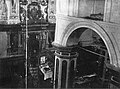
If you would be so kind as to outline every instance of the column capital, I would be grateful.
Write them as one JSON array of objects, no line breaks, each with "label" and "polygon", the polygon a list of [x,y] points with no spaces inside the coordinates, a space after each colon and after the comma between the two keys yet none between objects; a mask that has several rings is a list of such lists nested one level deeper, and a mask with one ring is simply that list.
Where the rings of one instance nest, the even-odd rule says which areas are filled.
[{"label": "column capital", "polygon": [[55,49],[56,50],[60,50],[58,51],[66,52],[64,51],[71,53],[72,52],[76,52],[76,50],[74,50],[78,47],[74,45],[72,46],[63,46],[57,43],[52,43],[52,44]]},{"label": "column capital", "polygon": [[54,46],[55,50],[55,55],[61,58],[67,58],[65,59],[75,58],[79,55],[78,54],[75,49],[76,49],[77,46],[72,46],[66,47],[56,43],[51,44]]}]

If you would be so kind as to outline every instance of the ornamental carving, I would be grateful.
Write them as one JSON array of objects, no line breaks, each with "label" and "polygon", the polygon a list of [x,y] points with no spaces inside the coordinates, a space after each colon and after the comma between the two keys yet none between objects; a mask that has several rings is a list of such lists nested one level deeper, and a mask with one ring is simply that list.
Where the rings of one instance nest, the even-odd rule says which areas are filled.
[{"label": "ornamental carving", "polygon": [[28,19],[31,20],[36,21],[40,19],[41,17],[41,9],[38,3],[36,2],[32,2],[32,3],[28,5],[28,12],[27,10],[28,14]]}]

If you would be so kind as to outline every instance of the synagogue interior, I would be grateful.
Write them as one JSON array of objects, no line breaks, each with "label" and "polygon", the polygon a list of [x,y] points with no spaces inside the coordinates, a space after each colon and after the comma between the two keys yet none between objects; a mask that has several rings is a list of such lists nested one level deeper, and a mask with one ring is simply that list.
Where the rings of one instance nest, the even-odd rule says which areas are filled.
[{"label": "synagogue interior", "polygon": [[71,88],[75,89],[76,88],[97,88],[120,89],[120,28],[120,10],[119,12],[120,6],[120,0],[0,0],[0,88],[42,88],[42,89],[46,88],[59,89],[63,88],[67,89]]}]

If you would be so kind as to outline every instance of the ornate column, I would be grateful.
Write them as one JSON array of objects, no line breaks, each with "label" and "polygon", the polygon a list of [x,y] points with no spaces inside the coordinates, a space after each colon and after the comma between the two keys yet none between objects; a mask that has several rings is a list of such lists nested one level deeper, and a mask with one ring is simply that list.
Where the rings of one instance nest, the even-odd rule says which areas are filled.
[{"label": "ornate column", "polygon": [[56,46],[54,45],[56,49],[55,54],[55,60],[54,75],[54,89],[57,88],[57,89],[66,88],[72,88],[74,78],[76,66],[77,55],[78,57],[77,51],[76,53],[73,47],[64,47]]}]

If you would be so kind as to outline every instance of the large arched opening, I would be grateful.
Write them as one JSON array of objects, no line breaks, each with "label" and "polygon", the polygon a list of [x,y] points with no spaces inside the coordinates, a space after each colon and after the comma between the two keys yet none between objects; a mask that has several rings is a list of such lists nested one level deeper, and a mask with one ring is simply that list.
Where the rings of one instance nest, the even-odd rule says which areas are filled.
[{"label": "large arched opening", "polygon": [[[77,59],[77,65],[76,69],[77,71],[76,75],[76,79],[78,79],[80,84],[77,84],[75,83],[74,87],[77,88],[106,88],[108,87],[108,83],[104,83],[104,85],[102,80],[109,76],[107,76],[107,72],[105,68],[105,63],[110,63],[110,59],[109,55],[110,55],[108,51],[107,47],[105,43],[99,34],[98,34],[93,30],[89,28],[85,27],[81,27],[83,28],[79,28],[73,31],[68,38],[67,42],[66,43],[67,46],[71,46],[76,45],[77,47],[78,48],[74,50],[77,51],[79,55]],[[89,82],[88,85],[86,85],[87,83],[85,82]],[[78,80],[77,82],[78,83]]]},{"label": "large arched opening", "polygon": [[[107,87],[111,84],[107,82],[106,81],[106,76],[109,82],[111,75],[110,77],[108,71],[106,71],[108,68],[109,67],[105,64],[116,67],[119,66],[118,54],[115,48],[114,41],[112,38],[108,28],[102,25],[92,21],[81,21],[77,20],[79,21],[73,21],[69,23],[62,29],[57,29],[55,36],[56,36],[54,43],[54,45],[60,47],[62,49],[61,47],[66,48],[73,47],[75,53],[76,52],[76,50],[79,55],[77,58],[77,62],[76,73],[75,81],[77,76],[78,81],[79,80],[83,80],[81,81],[79,81],[78,84],[87,83],[84,81],[88,80],[85,78],[89,78],[94,80],[94,76],[96,81],[98,80],[98,82],[95,82],[95,81],[88,84],[88,87],[82,86],[76,86],[74,81],[73,86],[75,88],[109,88]],[[62,60],[61,57],[60,60]],[[69,67],[68,70],[70,70]],[[75,46],[75,50],[74,48]],[[71,76],[70,74],[69,76]],[[71,58],[70,59],[71,61]],[[98,84],[95,84],[96,83]],[[94,86],[95,85],[97,86]]]},{"label": "large arched opening", "polygon": [[[81,28],[85,28],[89,29],[95,33],[101,38],[105,45],[108,51],[109,58],[110,60],[110,64],[111,64],[117,67],[118,65],[119,67],[117,55],[115,48],[113,44],[113,40],[111,40],[111,39],[108,32],[103,28],[97,24],[96,23],[92,23],[85,21],[81,21],[83,22],[74,22],[69,24],[65,29],[65,31],[63,35],[62,34],[61,43],[60,41],[61,45],[66,46],[70,46],[75,45],[79,43],[79,39],[82,33],[83,32],[85,31]],[[76,37],[78,37],[77,39],[73,39],[75,38],[71,36],[75,33],[77,33]],[[74,41],[73,44],[72,44],[68,42],[73,42],[69,40],[71,40],[71,37]]]}]

